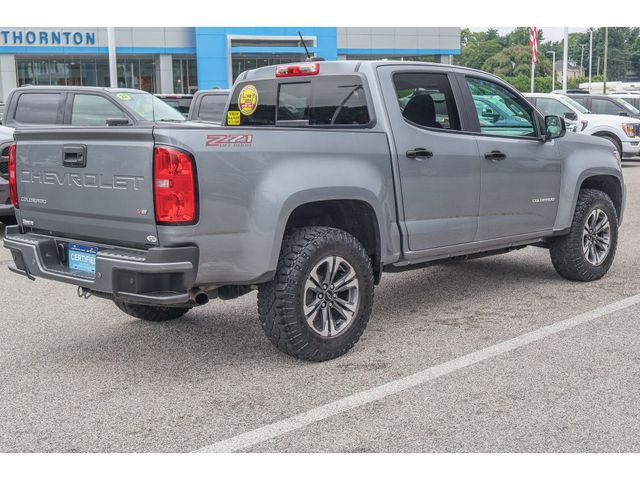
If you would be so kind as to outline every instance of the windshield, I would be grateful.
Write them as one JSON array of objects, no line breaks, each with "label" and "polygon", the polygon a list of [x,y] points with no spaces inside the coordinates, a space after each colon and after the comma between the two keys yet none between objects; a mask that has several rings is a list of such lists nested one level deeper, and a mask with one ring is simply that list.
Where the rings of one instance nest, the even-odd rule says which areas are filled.
[{"label": "windshield", "polygon": [[145,119],[151,121],[185,121],[184,116],[178,111],[153,95],[148,93],[127,92],[115,93],[116,100],[124,104]]},{"label": "windshield", "polygon": [[621,105],[625,108],[630,111],[635,115],[636,115],[640,114],[640,110],[639,110],[635,107],[623,99],[621,98],[616,98],[615,100]]},{"label": "windshield", "polygon": [[586,114],[586,113],[590,113],[590,111],[582,105],[568,96],[562,95],[561,97],[563,101],[571,106],[580,112]]}]

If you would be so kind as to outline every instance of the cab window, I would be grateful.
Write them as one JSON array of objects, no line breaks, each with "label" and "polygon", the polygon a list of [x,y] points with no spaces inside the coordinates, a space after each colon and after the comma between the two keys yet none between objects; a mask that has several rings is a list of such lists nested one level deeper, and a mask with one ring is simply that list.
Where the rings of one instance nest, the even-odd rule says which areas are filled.
[{"label": "cab window", "polygon": [[564,116],[566,113],[571,111],[570,109],[557,99],[537,97],[536,104],[541,112],[542,112],[546,115],[551,115]]},{"label": "cab window", "polygon": [[61,107],[60,105],[61,93],[41,93],[29,92],[20,94],[17,104],[14,117],[17,122],[27,124],[56,124],[58,120]]},{"label": "cab window", "polygon": [[205,95],[202,99],[198,114],[198,119],[208,121],[221,122],[227,101],[227,95]]},{"label": "cab window", "polygon": [[617,115],[625,111],[624,106],[618,105],[614,101],[607,99],[596,98],[592,98],[591,108],[591,112],[596,114]]},{"label": "cab window", "polygon": [[487,80],[470,77],[466,77],[467,84],[473,98],[476,112],[480,126],[480,134],[521,137],[538,137],[534,110],[531,105],[521,99],[509,90],[498,84]]},{"label": "cab window", "polygon": [[75,94],[74,96],[71,120],[71,125],[78,126],[105,126],[108,119],[121,118],[127,118],[123,111],[113,103],[107,99],[99,95]]},{"label": "cab window", "polygon": [[446,74],[414,72],[396,73],[393,78],[398,104],[404,119],[410,123],[421,127],[451,130],[460,130],[459,118],[450,84]]},{"label": "cab window", "polygon": [[279,82],[272,80],[259,80],[238,84],[232,94],[225,123],[229,125],[254,126],[266,126],[270,125],[307,127],[316,126],[362,126],[369,125],[371,121],[367,100],[362,79],[356,75],[319,76],[311,79],[302,78],[298,81]]}]

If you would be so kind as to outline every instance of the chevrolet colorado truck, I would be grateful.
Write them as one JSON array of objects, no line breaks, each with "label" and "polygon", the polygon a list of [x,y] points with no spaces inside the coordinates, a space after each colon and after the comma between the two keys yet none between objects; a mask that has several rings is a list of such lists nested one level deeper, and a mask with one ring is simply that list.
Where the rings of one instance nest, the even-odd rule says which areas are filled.
[{"label": "chevrolet colorado truck", "polygon": [[[614,259],[626,192],[618,155],[609,141],[584,135],[566,135],[562,118],[542,115],[511,86],[491,74],[455,66],[414,62],[336,61],[271,66],[241,73],[234,85],[221,126],[196,122],[132,122],[107,126],[18,127],[9,154],[10,187],[19,225],[7,227],[4,245],[13,255],[12,271],[31,278],[44,278],[76,285],[80,295],[112,299],[121,310],[142,320],[159,321],[174,319],[214,298],[228,300],[257,289],[258,317],[267,336],[278,349],[298,358],[322,362],[343,355],[358,341],[372,313],[374,290],[383,273],[422,267],[450,259],[473,258],[502,253],[532,245],[549,249],[553,266],[562,277],[578,281],[595,281],[607,273]],[[501,100],[521,120],[510,122],[478,117],[474,95]],[[62,115],[74,104],[66,101]]]}]

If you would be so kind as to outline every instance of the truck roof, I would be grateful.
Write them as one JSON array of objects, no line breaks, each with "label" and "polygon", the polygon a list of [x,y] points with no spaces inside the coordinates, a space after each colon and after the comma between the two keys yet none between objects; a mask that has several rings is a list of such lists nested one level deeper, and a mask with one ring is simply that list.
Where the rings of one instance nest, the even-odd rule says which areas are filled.
[{"label": "truck roof", "polygon": [[[491,74],[467,67],[455,65],[431,62],[392,60],[347,60],[325,61],[310,60],[306,61],[296,62],[282,65],[293,65],[307,63],[320,63],[320,69],[319,75],[327,74],[332,75],[346,74],[356,72],[360,70],[361,65],[367,65],[374,69],[380,66],[392,66],[396,65],[409,66],[429,66],[438,67],[443,69],[467,72],[475,72],[492,77],[499,78]],[[243,72],[237,79],[242,80],[270,79],[275,78],[275,65],[271,65]]]},{"label": "truck roof", "polygon": [[22,86],[15,89],[15,91],[30,91],[34,90],[63,91],[100,91],[114,94],[117,93],[149,93],[140,89],[122,88],[116,88],[93,86],[34,86],[30,85],[28,86]]}]

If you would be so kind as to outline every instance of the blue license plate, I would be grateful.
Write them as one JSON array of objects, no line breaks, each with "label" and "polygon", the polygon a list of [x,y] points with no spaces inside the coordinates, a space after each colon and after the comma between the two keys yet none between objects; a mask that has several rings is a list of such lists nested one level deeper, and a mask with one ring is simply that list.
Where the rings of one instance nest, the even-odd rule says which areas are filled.
[{"label": "blue license plate", "polygon": [[95,268],[96,254],[99,252],[97,247],[81,245],[69,243],[68,246],[69,269],[81,272],[95,274]]}]

